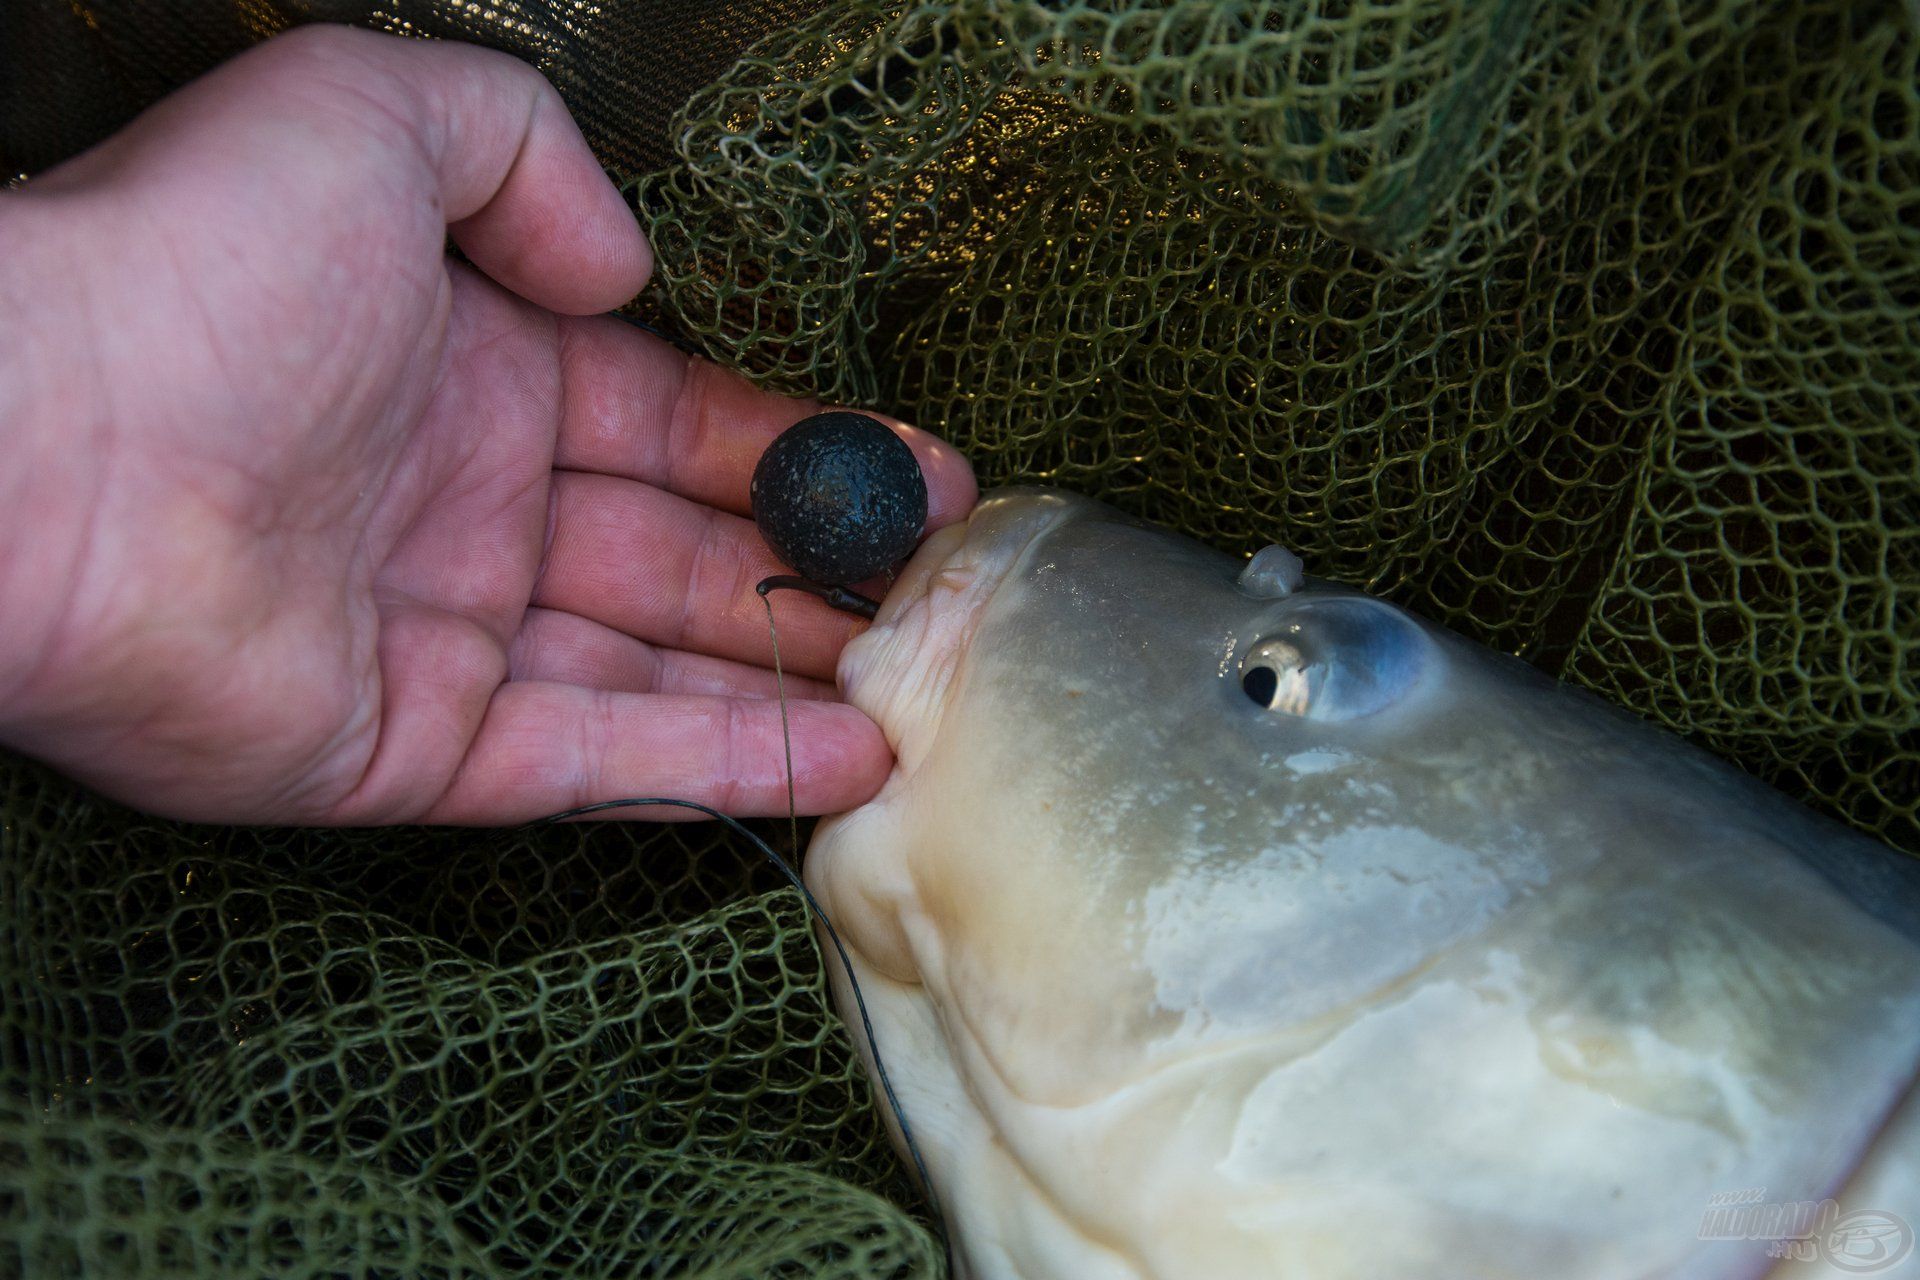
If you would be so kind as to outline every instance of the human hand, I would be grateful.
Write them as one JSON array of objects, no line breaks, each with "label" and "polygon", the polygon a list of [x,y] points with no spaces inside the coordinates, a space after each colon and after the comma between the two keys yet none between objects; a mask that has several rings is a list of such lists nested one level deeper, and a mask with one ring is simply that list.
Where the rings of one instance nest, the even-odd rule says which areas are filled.
[{"label": "human hand", "polygon": [[[512,823],[592,801],[649,793],[697,800],[740,815],[785,812],[784,756],[764,610],[752,584],[779,569],[745,516],[751,467],[771,437],[815,407],[773,397],[605,315],[643,286],[652,261],[635,223],[544,79],[504,54],[313,27],[275,39],[173,95],[103,145],[0,198],[0,420],[13,455],[0,465],[0,739],[143,809],[204,821]],[[858,622],[792,593],[778,598],[799,808],[814,813],[852,807],[878,789],[892,760],[879,731],[825,683]],[[933,525],[964,515],[976,492],[964,459],[930,437],[901,427],[927,474]],[[478,271],[446,260],[449,231]]]}]

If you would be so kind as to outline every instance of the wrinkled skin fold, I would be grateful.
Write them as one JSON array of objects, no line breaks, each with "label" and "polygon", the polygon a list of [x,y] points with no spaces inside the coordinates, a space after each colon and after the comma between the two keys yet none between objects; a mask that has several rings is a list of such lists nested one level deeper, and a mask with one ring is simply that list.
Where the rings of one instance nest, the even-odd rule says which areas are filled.
[{"label": "wrinkled skin fold", "polygon": [[1920,1104],[1903,1107],[1920,1055],[1920,870],[1663,732],[1382,602],[1292,572],[1280,555],[1257,568],[1072,495],[1030,490],[1001,493],[925,545],[839,669],[845,694],[889,734],[899,765],[875,801],[820,826],[805,875],[851,948],[884,1055],[972,1280],[1345,1280],[1349,1277],[1749,1278],[1769,1273],[1765,1242],[1701,1240],[1702,1217],[1714,1193],[1765,1187],[1769,1197],[1920,1215]]}]

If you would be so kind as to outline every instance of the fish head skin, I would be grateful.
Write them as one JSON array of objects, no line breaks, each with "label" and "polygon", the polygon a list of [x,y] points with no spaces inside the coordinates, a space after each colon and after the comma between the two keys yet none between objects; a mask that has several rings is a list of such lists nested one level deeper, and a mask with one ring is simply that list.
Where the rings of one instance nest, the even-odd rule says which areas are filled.
[{"label": "fish head skin", "polygon": [[[1447,830],[1463,845],[1497,822],[1489,800],[1538,748],[1509,730],[1527,694],[1555,696],[1554,686],[1520,663],[1461,642],[1387,603],[1314,579],[1279,598],[1242,588],[1243,563],[1072,494],[1015,489],[988,497],[968,523],[936,533],[890,592],[874,627],[847,647],[839,669],[845,697],[883,727],[899,762],[885,792],[853,820],[899,827],[900,865],[913,884],[858,874],[869,890],[885,882],[910,896],[848,921],[868,958],[913,981],[922,963],[900,929],[912,918],[939,936],[942,961],[967,966],[966,983],[1009,981],[1030,999],[1035,968],[1075,991],[1106,992],[1158,1028],[1191,1021],[1190,1034],[1215,1035],[1238,1022],[1271,1023],[1278,1002],[1339,1003],[1342,989],[1372,985],[1328,939],[1281,974],[1234,974],[1217,935],[1185,956],[1156,925],[1155,910],[1185,919],[1193,892],[1230,887],[1248,861],[1296,855],[1305,881],[1329,845],[1385,829]],[[1100,1026],[1055,1028],[1061,1042],[1106,1041],[1110,1069],[1160,1038],[1090,1005]],[[1441,897],[1410,897],[1408,927],[1425,934],[1459,910]],[[1282,934],[1298,922],[1241,904],[1236,914],[1261,933]],[[856,914],[862,894],[822,858],[822,884]],[[1265,705],[1248,692],[1248,673],[1264,663],[1274,669],[1274,692]],[[1085,1064],[1061,1059],[1062,1088],[1086,1088]],[[1523,851],[1497,870],[1502,878],[1540,874]],[[1480,741],[1463,750],[1460,718],[1481,723]],[[1374,933],[1382,920],[1370,911],[1353,925]],[[1325,925],[1327,902],[1300,904]],[[1285,889],[1297,903],[1307,884]]]},{"label": "fish head skin", "polygon": [[[1691,1271],[1699,1196],[1833,1157],[1831,1108],[1846,1105],[1827,1074],[1853,1072],[1847,1096],[1896,1094],[1920,1028],[1907,971],[1916,955],[1801,866],[1794,847],[1838,832],[1674,738],[1381,600],[1294,572],[1281,555],[1240,561],[1071,494],[1013,489],[928,541],[839,666],[844,695],[887,733],[898,765],[875,801],[820,825],[805,876],[851,950],[885,1056],[960,1242],[966,1273],[986,1278],[1443,1274],[1442,1257],[1478,1274],[1741,1274]],[[1648,950],[1690,928],[1709,936],[1704,959]],[[1847,1062],[1796,1049],[1822,1034],[1848,1040]],[[1773,966],[1794,979],[1761,997],[1739,994]],[[1352,1225],[1384,1216],[1391,1233]]]}]

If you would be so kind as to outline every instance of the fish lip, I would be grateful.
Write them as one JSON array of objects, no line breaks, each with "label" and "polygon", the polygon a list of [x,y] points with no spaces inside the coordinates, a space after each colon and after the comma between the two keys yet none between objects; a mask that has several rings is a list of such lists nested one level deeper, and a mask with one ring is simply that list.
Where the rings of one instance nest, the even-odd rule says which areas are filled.
[{"label": "fish lip", "polygon": [[[1004,583],[1017,575],[1044,536],[1070,520],[1104,509],[1093,500],[1066,491],[1021,487],[997,490],[983,497],[964,522],[938,530],[922,544],[886,595],[872,625],[844,647],[837,670],[838,685],[846,700],[875,716],[877,709],[863,705],[860,688],[879,678],[876,668],[916,662],[943,668],[939,683],[944,690],[971,640],[982,613]],[[950,589],[938,592],[940,612],[956,608],[960,615],[950,621],[933,615],[936,586]],[[900,652],[881,655],[885,648],[897,648]]]},{"label": "fish lip", "polygon": [[[1012,487],[993,491],[981,499],[963,522],[937,531],[921,545],[885,597],[874,620],[874,629],[891,625],[915,605],[925,600],[940,573],[973,552],[981,551],[980,542],[999,533],[996,519],[1018,505],[1045,504],[1043,518],[1033,519],[1029,528],[1018,530],[1019,544],[996,565],[985,585],[989,596],[1022,562],[1040,537],[1070,519],[1094,508],[1093,502],[1071,493],[1035,487]],[[1023,517],[1017,509],[1011,513],[1015,521]]]},{"label": "fish lip", "polygon": [[873,629],[891,626],[901,614],[927,596],[932,578],[964,537],[943,536],[956,529],[964,531],[971,523],[970,519],[962,524],[937,531],[922,543],[884,597],[873,621]]}]

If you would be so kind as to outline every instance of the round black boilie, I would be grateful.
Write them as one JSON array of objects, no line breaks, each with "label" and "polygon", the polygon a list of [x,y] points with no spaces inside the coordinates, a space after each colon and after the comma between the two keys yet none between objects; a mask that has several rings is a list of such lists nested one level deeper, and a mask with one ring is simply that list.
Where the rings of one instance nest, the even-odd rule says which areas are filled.
[{"label": "round black boilie", "polygon": [[847,586],[883,573],[914,550],[927,519],[928,501],[925,481],[912,450],[887,426],[862,414],[840,411],[807,417],[777,437],[758,463],[751,483],[751,503],[757,527],[776,555],[799,574],[823,586]]}]

